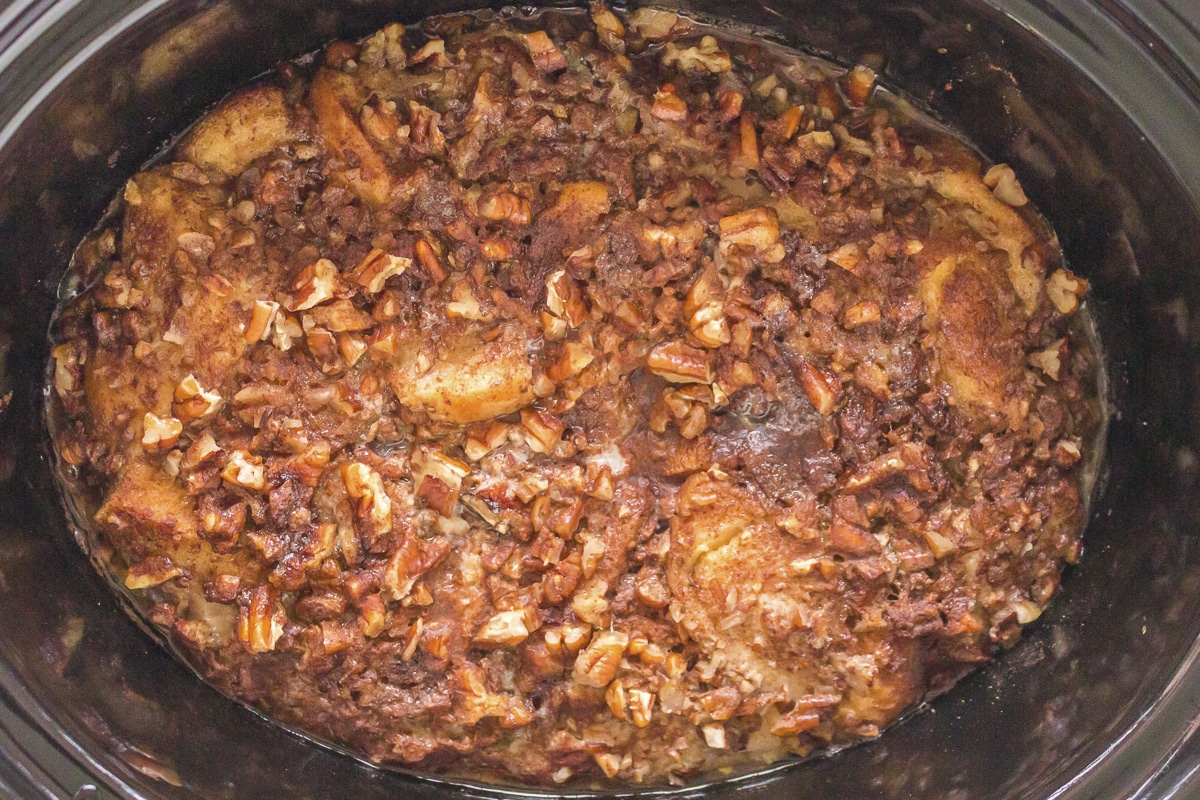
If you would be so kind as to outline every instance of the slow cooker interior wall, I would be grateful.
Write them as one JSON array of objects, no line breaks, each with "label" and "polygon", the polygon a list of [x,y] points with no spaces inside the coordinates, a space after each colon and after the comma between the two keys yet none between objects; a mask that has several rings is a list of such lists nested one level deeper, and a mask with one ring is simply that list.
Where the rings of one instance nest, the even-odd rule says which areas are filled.
[{"label": "slow cooker interior wall", "polygon": [[[825,796],[900,797],[932,791],[963,797],[1044,797],[1101,754],[1160,695],[1200,631],[1200,555],[1195,547],[1196,340],[1184,324],[1194,303],[1199,235],[1194,203],[1116,110],[1032,35],[980,4],[930,1],[898,3],[726,3],[723,16],[765,27],[850,63],[868,51],[887,55],[887,80],[928,104],[982,145],[990,157],[1017,165],[1033,198],[1055,223],[1073,266],[1091,279],[1121,416],[1111,431],[1108,489],[1095,506],[1084,561],[1067,575],[1063,594],[1013,652],[877,742],[756,782],[750,794],[766,797],[821,791]],[[44,332],[56,282],[71,248],[134,169],[236,83],[329,39],[362,35],[389,18],[413,20],[427,13],[477,4],[358,3],[163,3],[74,71],[35,111],[0,152],[0,319],[8,354],[5,379],[15,396],[0,431],[0,600],[0,649],[12,670],[0,682],[19,685],[100,762],[148,797],[436,796],[436,788],[369,769],[306,744],[224,701],[184,670],[121,613],[112,594],[79,555],[54,494],[39,411]],[[53,32],[64,52],[134,4],[78,3]],[[45,80],[63,59],[49,49],[23,65],[25,81]]]}]

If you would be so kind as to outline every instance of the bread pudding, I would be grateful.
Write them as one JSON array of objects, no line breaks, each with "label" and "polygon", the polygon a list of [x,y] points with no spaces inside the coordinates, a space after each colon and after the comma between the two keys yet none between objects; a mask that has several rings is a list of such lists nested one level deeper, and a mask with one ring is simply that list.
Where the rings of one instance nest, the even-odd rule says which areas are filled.
[{"label": "bread pudding", "polygon": [[228,97],[128,184],[109,216],[78,249],[52,336],[48,410],[65,488],[93,559],[194,669],[220,691],[288,726],[376,763],[434,774],[539,784],[676,781],[866,740],[1006,647],[1041,613],[1081,548],[1087,463],[1099,427],[1098,364],[1080,308],[1088,283],[1064,267],[1058,242],[1007,165],[988,166],[968,146],[877,85],[870,63],[846,69],[654,8],[619,14],[598,3],[585,10],[443,16],[329,46]]}]

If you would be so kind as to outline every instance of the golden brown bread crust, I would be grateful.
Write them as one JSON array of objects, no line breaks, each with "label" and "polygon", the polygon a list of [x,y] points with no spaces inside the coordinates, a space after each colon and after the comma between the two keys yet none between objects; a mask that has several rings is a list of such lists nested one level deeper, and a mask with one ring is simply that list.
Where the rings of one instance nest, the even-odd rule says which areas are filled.
[{"label": "golden brown bread crust", "polygon": [[625,19],[596,4],[588,15],[559,11],[516,22],[488,16],[434,18],[415,31],[392,25],[361,43],[330,45],[321,64],[231,96],[186,135],[169,160],[131,178],[115,224],[81,244],[74,267],[86,288],[65,305],[55,331],[52,416],[60,458],[82,507],[92,509],[96,550],[188,660],[224,693],[385,765],[542,783],[599,777],[650,783],[865,739],[1012,641],[1056,591],[1062,564],[1078,557],[1082,511],[1079,466],[1096,425],[1092,354],[1071,319],[1087,284],[1062,268],[1056,244],[1005,167],[982,172],[963,145],[933,128],[895,128],[890,104],[870,100],[874,75],[861,67],[848,73],[747,41],[717,39],[676,14],[644,9]]}]

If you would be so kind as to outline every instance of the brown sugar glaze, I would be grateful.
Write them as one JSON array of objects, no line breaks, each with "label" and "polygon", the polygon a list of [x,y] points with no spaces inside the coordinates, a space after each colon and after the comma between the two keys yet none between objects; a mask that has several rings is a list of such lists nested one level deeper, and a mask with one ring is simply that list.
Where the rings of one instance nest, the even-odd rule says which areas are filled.
[{"label": "brown sugar glaze", "polygon": [[619,15],[598,4],[588,10],[439,17],[329,47],[229,97],[127,186],[109,219],[80,246],[55,330],[47,404],[66,490],[93,558],[187,662],[219,690],[289,726],[380,764],[439,774],[543,784],[601,780],[659,783],[862,741],[1012,643],[1055,594],[1063,565],[1079,558],[1089,461],[1102,428],[1098,361],[1080,305],[1088,285],[1064,267],[1057,242],[1007,166],[986,167],[968,146],[877,87],[870,68],[844,69],[658,10]]}]

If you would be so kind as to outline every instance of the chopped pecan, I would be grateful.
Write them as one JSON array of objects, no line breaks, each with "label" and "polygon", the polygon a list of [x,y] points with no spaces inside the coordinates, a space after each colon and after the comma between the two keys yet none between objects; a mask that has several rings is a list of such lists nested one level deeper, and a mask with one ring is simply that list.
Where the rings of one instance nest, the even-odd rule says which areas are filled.
[{"label": "chopped pecan", "polygon": [[428,107],[421,104],[414,100],[409,100],[410,118],[410,140],[418,151],[426,155],[442,154],[446,152],[445,134],[440,130],[441,114]]},{"label": "chopped pecan", "polygon": [[605,700],[606,704],[613,715],[622,720],[627,719],[628,703],[625,688],[621,680],[615,680],[608,684],[605,694]]},{"label": "chopped pecan", "polygon": [[609,604],[606,599],[608,585],[604,580],[596,579],[584,589],[577,592],[573,598],[571,606],[577,617],[593,625],[600,627],[607,625],[610,621]]},{"label": "chopped pecan", "polygon": [[193,231],[187,231],[178,235],[177,240],[179,247],[191,256],[197,264],[203,264],[207,262],[215,250],[216,244],[213,238],[209,235]]},{"label": "chopped pecan", "polygon": [[819,724],[820,719],[818,714],[798,705],[795,709],[783,715],[772,724],[770,732],[777,736],[785,736],[792,735],[815,728]]},{"label": "chopped pecan", "polygon": [[791,106],[782,113],[779,118],[780,128],[780,133],[785,141],[790,139],[797,131],[802,120],[803,114],[803,110],[798,106]]},{"label": "chopped pecan", "polygon": [[588,340],[570,341],[563,343],[558,359],[547,368],[546,374],[552,381],[564,381],[576,376],[594,362],[596,354],[592,343]]},{"label": "chopped pecan", "polygon": [[263,491],[266,487],[265,472],[261,458],[243,450],[236,450],[231,453],[226,465],[220,473],[222,478],[229,483],[257,492]]},{"label": "chopped pecan", "polygon": [[704,239],[706,234],[705,225],[699,220],[692,220],[686,223],[664,227],[650,226],[642,230],[640,239],[654,252],[648,257],[653,260],[661,256],[663,259],[686,258],[690,256]]},{"label": "chopped pecan", "polygon": [[278,313],[274,319],[274,330],[271,336],[272,343],[277,349],[287,352],[293,345],[294,341],[304,335],[304,330],[299,320],[292,316],[284,313]]},{"label": "chopped pecan", "polygon": [[655,94],[651,111],[651,115],[658,119],[677,122],[686,120],[688,115],[688,108],[686,102],[677,95],[673,84],[666,84]]},{"label": "chopped pecan", "polygon": [[1080,298],[1087,292],[1089,287],[1088,282],[1065,269],[1059,269],[1052,273],[1047,280],[1046,285],[1047,294],[1057,310],[1063,314],[1070,314],[1078,308]]},{"label": "chopped pecan", "polygon": [[314,324],[312,320],[306,317],[302,321],[305,333],[305,342],[309,351],[322,370],[327,373],[337,371],[339,364],[339,348],[334,334],[325,328]]},{"label": "chopped pecan", "polygon": [[631,689],[626,692],[630,716],[635,726],[639,728],[647,727],[651,723],[656,695],[652,692],[642,689]]},{"label": "chopped pecan", "polygon": [[470,472],[469,466],[431,447],[419,447],[412,456],[413,478],[417,496],[425,499],[445,517],[450,517],[457,502],[463,480]]},{"label": "chopped pecan", "polygon": [[688,317],[688,326],[693,336],[707,348],[716,348],[731,342],[731,333],[722,304],[717,296],[715,287],[720,283],[706,274],[696,280],[689,291],[683,307],[684,312]]},{"label": "chopped pecan", "polygon": [[63,344],[55,347],[52,352],[55,361],[54,376],[53,380],[55,388],[60,397],[64,397],[82,386],[82,381],[76,378],[81,378],[79,348],[73,344]]},{"label": "chopped pecan", "polygon": [[322,258],[306,267],[297,274],[291,285],[292,295],[287,307],[289,311],[296,312],[310,309],[333,298],[337,287],[338,270],[332,261]]},{"label": "chopped pecan", "polygon": [[438,254],[430,243],[423,238],[416,241],[414,249],[418,260],[426,272],[435,283],[440,283],[446,278],[447,273],[441,262]]},{"label": "chopped pecan", "polygon": [[730,122],[738,118],[741,114],[744,101],[744,95],[740,92],[727,88],[723,88],[718,91],[718,99],[719,115],[722,120],[726,122]]},{"label": "chopped pecan", "polygon": [[487,259],[493,261],[505,261],[513,258],[513,252],[512,247],[507,240],[494,237],[485,240],[480,243],[480,252]]},{"label": "chopped pecan", "polygon": [[451,300],[446,306],[446,316],[454,318],[454,317],[474,320],[484,320],[485,316],[482,311],[479,302],[474,294],[469,280],[461,279],[455,283],[451,290]]},{"label": "chopped pecan", "polygon": [[809,400],[822,416],[830,416],[833,412],[837,403],[840,390],[840,381],[832,374],[816,368],[801,358],[795,362],[796,375]]},{"label": "chopped pecan", "polygon": [[146,412],[143,419],[143,435],[141,441],[143,448],[150,452],[162,451],[174,446],[182,432],[183,427],[181,421],[173,417],[160,417],[150,412]]},{"label": "chopped pecan", "polygon": [[722,251],[727,251],[735,247],[747,247],[761,255],[763,259],[769,263],[777,263],[783,259],[787,252],[779,237],[778,217],[774,209],[761,207],[723,217],[719,220],[720,244]]},{"label": "chopped pecan", "polygon": [[322,621],[321,626],[322,647],[328,656],[349,649],[355,642],[355,634],[346,626],[329,621]]},{"label": "chopped pecan", "polygon": [[464,453],[473,461],[478,461],[503,444],[508,438],[509,429],[506,424],[499,422],[493,422],[484,424],[469,431],[464,443]]},{"label": "chopped pecan", "polygon": [[864,65],[857,65],[843,75],[840,82],[845,98],[852,106],[863,106],[869,99],[877,78],[875,71]]},{"label": "chopped pecan", "polygon": [[388,616],[385,604],[379,594],[372,594],[362,598],[359,623],[364,636],[371,638],[379,637],[386,629],[388,622]]},{"label": "chopped pecan", "polygon": [[691,347],[680,342],[667,342],[657,346],[648,354],[646,363],[649,371],[673,383],[711,383],[713,379],[711,357],[706,351]]},{"label": "chopped pecan", "polygon": [[544,31],[539,30],[526,34],[521,34],[522,40],[534,64],[541,72],[553,72],[566,68],[567,64],[566,58]]},{"label": "chopped pecan", "polygon": [[389,278],[403,274],[412,263],[411,259],[390,254],[378,248],[373,248],[357,265],[352,274],[353,280],[371,294],[377,294],[382,291]]},{"label": "chopped pecan", "polygon": [[570,327],[575,328],[583,321],[586,314],[586,307],[584,303],[578,286],[562,269],[550,274],[546,281],[547,293],[546,303],[548,311],[555,316],[564,319]]},{"label": "chopped pecan", "polygon": [[275,598],[270,587],[263,585],[255,588],[251,593],[247,603],[240,607],[237,632],[238,638],[251,653],[272,652],[283,633],[283,626],[286,616],[282,607]]},{"label": "chopped pecan", "polygon": [[851,330],[861,325],[877,322],[881,317],[881,311],[879,305],[871,300],[855,304],[843,312],[843,325]]},{"label": "chopped pecan", "polygon": [[221,448],[216,444],[215,440],[211,434],[205,434],[197,440],[185,451],[181,465],[181,469],[191,471],[201,466],[217,454],[221,452]]},{"label": "chopped pecan", "polygon": [[341,471],[347,494],[358,501],[357,513],[370,521],[373,536],[377,537],[389,533],[392,529],[392,501],[386,491],[379,473],[364,464],[357,462],[343,464]]},{"label": "chopped pecan", "polygon": [[730,157],[731,174],[738,176],[745,175],[747,171],[759,169],[760,160],[759,148],[754,116],[748,113],[743,113],[739,121],[739,134],[736,146]]},{"label": "chopped pecan", "polygon": [[724,725],[712,723],[701,726],[701,730],[707,746],[714,749],[725,749],[727,746],[726,733]]},{"label": "chopped pecan", "polygon": [[178,384],[174,392],[175,410],[178,417],[184,421],[200,419],[209,416],[218,410],[222,402],[222,398],[218,393],[204,390],[193,374],[189,374]]},{"label": "chopped pecan", "polygon": [[1036,367],[1048,377],[1055,381],[1059,380],[1060,372],[1062,365],[1062,354],[1067,343],[1066,338],[1060,338],[1042,350],[1031,353],[1027,356],[1027,360],[1030,365]]},{"label": "chopped pecan", "polygon": [[449,62],[444,60],[445,50],[445,41],[439,37],[428,41],[420,48],[409,57],[409,64],[420,64],[433,59],[435,65],[448,64]]},{"label": "chopped pecan", "polygon": [[526,442],[533,451],[539,453],[550,453],[561,438],[566,426],[555,417],[543,411],[532,408],[527,408],[520,411],[521,422],[526,434]]},{"label": "chopped pecan", "polygon": [[936,559],[940,559],[947,555],[957,551],[958,547],[956,543],[932,529],[925,529],[923,534],[930,549]]},{"label": "chopped pecan", "polygon": [[418,617],[410,626],[409,630],[406,636],[404,649],[401,655],[401,662],[407,662],[411,661],[415,654],[424,632],[424,618]]},{"label": "chopped pecan", "polygon": [[244,338],[247,343],[259,342],[267,337],[278,313],[280,307],[277,302],[260,300],[254,302],[251,313],[251,318],[244,332]]},{"label": "chopped pecan", "polygon": [[983,175],[982,182],[991,189],[996,198],[1010,206],[1019,207],[1028,204],[1028,199],[1011,167],[1005,164],[995,164]]},{"label": "chopped pecan", "polygon": [[336,337],[338,349],[342,357],[348,366],[353,367],[365,353],[367,349],[367,344],[361,337],[350,333],[339,333]]},{"label": "chopped pecan", "polygon": [[606,688],[616,675],[629,640],[628,636],[622,632],[605,630],[596,634],[586,648],[580,653],[575,662],[573,672],[575,680],[583,685],[595,688]]},{"label": "chopped pecan", "polygon": [[458,668],[456,675],[461,697],[461,706],[460,719],[463,724],[473,726],[483,719],[490,717],[496,718],[501,728],[512,728],[529,724],[534,718],[522,698],[490,692],[486,686],[486,674],[483,669],[470,663]]},{"label": "chopped pecan", "polygon": [[526,639],[531,634],[531,608],[511,611],[502,611],[492,616],[475,635],[473,641],[477,644],[486,646],[507,647],[514,647]]},{"label": "chopped pecan", "polygon": [[878,541],[867,531],[855,525],[840,519],[835,519],[829,530],[830,547],[835,551],[857,556],[874,555],[882,551]]},{"label": "chopped pecan", "polygon": [[500,191],[495,193],[486,195],[479,201],[478,208],[479,214],[485,219],[496,221],[506,221],[515,225],[529,225],[531,218],[530,201],[510,191]]},{"label": "chopped pecan", "polygon": [[185,571],[166,556],[160,556],[135,563],[129,567],[124,583],[127,589],[136,590],[148,588],[159,585],[178,577],[185,575]]},{"label": "chopped pecan", "polygon": [[863,259],[862,252],[857,244],[851,243],[842,246],[829,253],[827,257],[829,261],[851,273],[857,274]]},{"label": "chopped pecan", "polygon": [[664,66],[678,65],[679,70],[707,71],[711,73],[721,73],[730,71],[732,67],[731,59],[728,53],[720,49],[717,39],[711,36],[703,36],[698,46],[681,49],[669,41],[664,50],[662,60]]},{"label": "chopped pecan", "polygon": [[423,540],[407,535],[390,558],[385,568],[382,583],[393,599],[403,601],[414,591],[418,580],[424,575],[450,551],[450,543],[444,538]]}]

